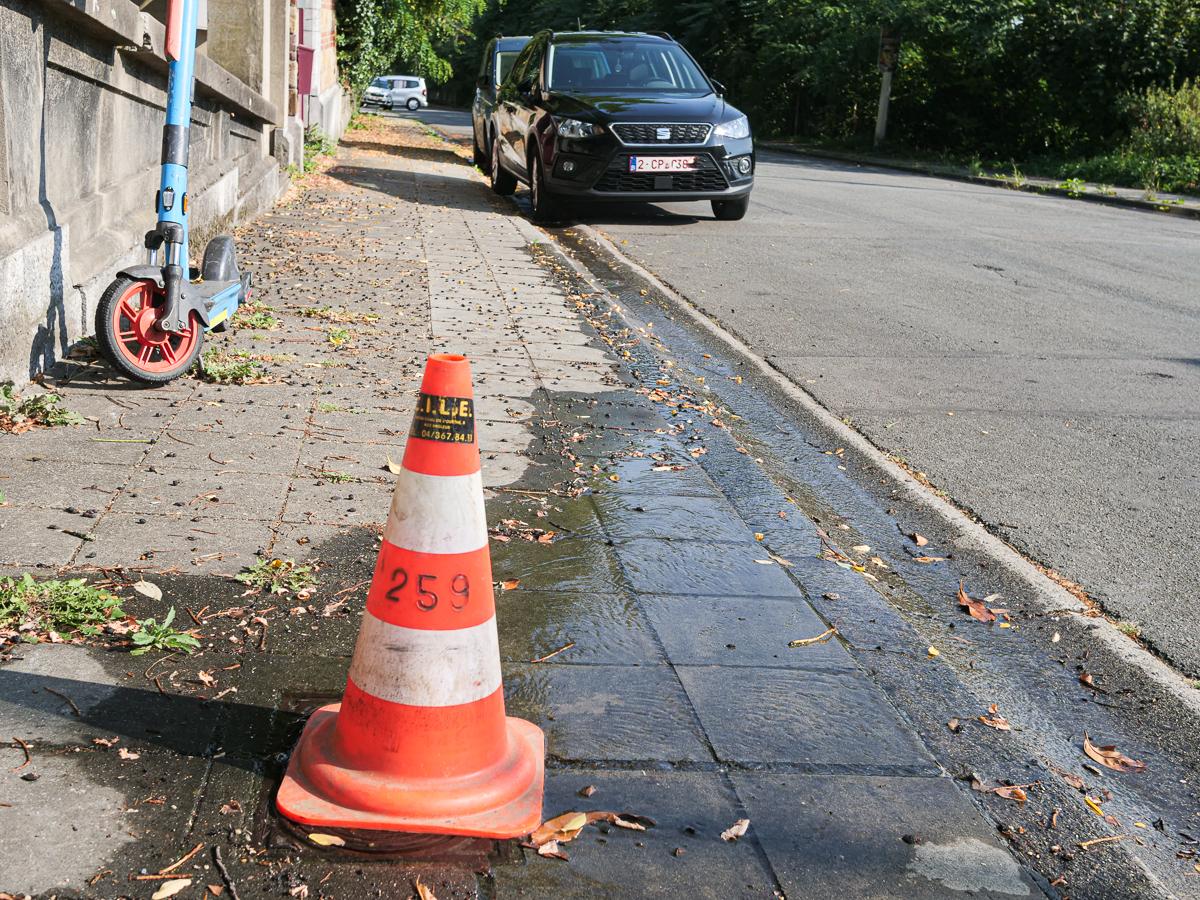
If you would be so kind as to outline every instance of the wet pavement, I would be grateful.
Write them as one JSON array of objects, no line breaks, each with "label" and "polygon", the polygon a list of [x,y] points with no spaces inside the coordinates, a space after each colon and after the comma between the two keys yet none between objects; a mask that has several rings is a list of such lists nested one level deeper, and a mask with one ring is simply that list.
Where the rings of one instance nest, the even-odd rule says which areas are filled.
[{"label": "wet pavement", "polygon": [[[461,147],[440,143],[409,124],[388,124],[350,132],[334,165],[237,237],[278,330],[235,328],[212,346],[250,354],[262,367],[261,384],[215,385],[188,378],[153,392],[128,388],[95,362],[63,373],[59,387],[68,406],[92,418],[86,426],[0,437],[9,505],[0,509],[0,572],[80,573],[118,589],[137,618],[174,606],[205,643],[200,654],[130,657],[120,643],[15,645],[0,671],[0,730],[29,744],[29,765],[15,741],[0,777],[0,891],[47,896],[148,897],[164,879],[153,876],[200,845],[173,873],[194,879],[179,898],[219,895],[346,898],[413,895],[418,879],[439,897],[1157,897],[1159,886],[1122,847],[1070,849],[1108,831],[1060,781],[1023,805],[971,791],[960,767],[968,763],[988,785],[1050,778],[1024,745],[975,724],[952,736],[942,715],[949,695],[964,719],[985,711],[948,666],[927,657],[924,636],[859,573],[829,561],[821,528],[838,527],[780,487],[756,449],[697,387],[696,374],[663,364],[660,344],[616,317],[600,293],[530,243],[541,238],[487,191]],[[390,496],[389,459],[400,459],[424,354],[436,348],[472,355],[508,712],[534,721],[547,733],[546,815],[603,809],[645,818],[645,831],[591,824],[554,859],[516,845],[420,848],[404,856],[315,847],[275,818],[270,799],[307,713],[341,694]],[[262,554],[319,566],[313,595],[255,593],[231,577]],[[140,576],[163,588],[161,602],[129,591]],[[721,832],[749,818],[744,837],[725,841]],[[778,445],[796,436],[781,423],[767,437]],[[1059,830],[1044,825],[1056,803]]]}]

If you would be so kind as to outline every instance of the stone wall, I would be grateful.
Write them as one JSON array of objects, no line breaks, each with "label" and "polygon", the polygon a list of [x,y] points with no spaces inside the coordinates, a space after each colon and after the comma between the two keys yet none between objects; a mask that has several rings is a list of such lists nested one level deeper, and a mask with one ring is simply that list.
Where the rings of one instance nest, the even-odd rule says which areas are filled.
[{"label": "stone wall", "polygon": [[[154,224],[153,199],[157,188],[166,80],[162,23],[129,0],[0,0],[0,381],[24,382],[54,363],[74,341],[92,332],[96,301],[120,266],[143,261],[142,234]],[[284,97],[288,74],[272,68],[272,60],[286,59],[287,25],[272,18],[272,9],[287,14],[287,3],[262,0],[210,0],[208,53],[198,57],[190,153],[190,179],[193,261],[199,257],[207,238],[270,206],[286,186],[287,177],[273,151],[272,130],[285,124],[286,113],[272,100]],[[213,39],[238,7],[252,7],[243,24],[257,35],[260,66],[244,52],[248,43],[236,44],[239,78],[217,63]]]}]

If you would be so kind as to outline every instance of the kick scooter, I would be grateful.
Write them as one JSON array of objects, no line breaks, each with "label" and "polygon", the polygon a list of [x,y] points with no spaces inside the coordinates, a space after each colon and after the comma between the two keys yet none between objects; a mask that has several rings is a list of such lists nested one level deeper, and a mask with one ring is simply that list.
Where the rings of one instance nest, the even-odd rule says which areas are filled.
[{"label": "kick scooter", "polygon": [[190,266],[188,222],[188,148],[194,84],[198,0],[168,0],[165,50],[168,61],[167,103],[162,143],[160,187],[155,198],[157,225],[144,236],[149,263],[122,268],[101,297],[96,311],[95,330],[100,351],[119,372],[142,383],[165,384],[192,367],[201,349],[205,333],[224,325],[249,295],[251,276],[238,270],[232,236],[216,236],[207,244],[199,270]]}]

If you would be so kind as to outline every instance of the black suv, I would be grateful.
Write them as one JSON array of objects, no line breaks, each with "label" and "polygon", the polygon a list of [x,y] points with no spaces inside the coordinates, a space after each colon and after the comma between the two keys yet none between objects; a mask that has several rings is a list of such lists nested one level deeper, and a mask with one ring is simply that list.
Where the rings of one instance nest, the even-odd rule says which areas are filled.
[{"label": "black suv", "polygon": [[544,31],[534,36],[517,58],[499,90],[495,107],[490,165],[493,189],[500,194],[512,194],[518,180],[530,185],[535,219],[560,219],[566,198],[660,202],[710,199],[715,217],[734,221],[746,215],[756,161],[747,117],[724,100],[722,85],[707,78],[684,48],[664,33],[556,33]]}]

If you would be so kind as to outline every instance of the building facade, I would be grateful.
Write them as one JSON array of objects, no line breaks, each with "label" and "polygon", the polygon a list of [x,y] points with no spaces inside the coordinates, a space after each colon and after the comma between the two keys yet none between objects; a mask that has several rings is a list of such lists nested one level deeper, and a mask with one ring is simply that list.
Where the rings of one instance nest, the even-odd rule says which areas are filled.
[{"label": "building facade", "polygon": [[[52,366],[76,340],[91,333],[96,302],[117,268],[143,260],[142,235],[153,225],[166,86],[166,64],[163,51],[165,0],[141,4],[117,0],[0,0],[0,381],[24,382]],[[208,238],[269,207],[288,185],[287,166],[302,160],[304,125],[315,121],[329,137],[339,137],[351,112],[337,79],[332,0],[209,0],[201,9],[189,166],[193,258],[199,254]],[[309,94],[300,94],[298,61],[307,40],[321,49]],[[301,29],[302,9],[316,8],[311,20]]]}]

